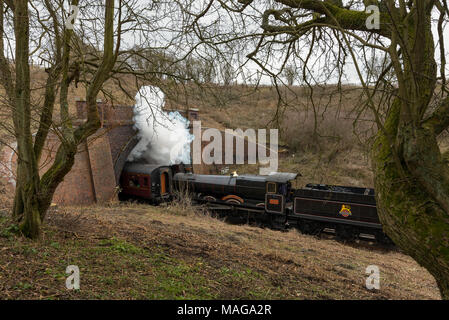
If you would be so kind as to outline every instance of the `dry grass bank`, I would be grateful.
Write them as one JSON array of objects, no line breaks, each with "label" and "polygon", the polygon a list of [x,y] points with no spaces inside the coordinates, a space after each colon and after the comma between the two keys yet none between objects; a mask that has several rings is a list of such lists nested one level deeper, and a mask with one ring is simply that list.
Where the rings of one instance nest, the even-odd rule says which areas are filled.
[{"label": "dry grass bank", "polygon": [[[176,299],[181,298],[198,299],[439,299],[439,294],[433,278],[410,258],[398,252],[370,246],[347,246],[333,240],[322,240],[293,231],[285,233],[255,227],[230,225],[205,215],[186,210],[181,206],[154,207],[141,204],[114,204],[107,207],[73,208],[60,208],[49,213],[43,239],[37,243],[15,236],[7,218],[1,217],[0,256],[0,299]],[[81,273],[81,290],[77,292],[65,290],[65,268],[72,264],[78,265]],[[381,273],[381,288],[378,292],[365,289],[365,268],[371,264],[379,265]]]}]

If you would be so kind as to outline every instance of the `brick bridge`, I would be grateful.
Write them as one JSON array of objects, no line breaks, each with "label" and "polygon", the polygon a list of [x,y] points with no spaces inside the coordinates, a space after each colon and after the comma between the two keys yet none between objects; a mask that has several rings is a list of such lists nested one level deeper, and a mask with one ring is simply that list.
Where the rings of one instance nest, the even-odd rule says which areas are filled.
[{"label": "brick bridge", "polygon": [[[133,127],[133,106],[113,106],[97,101],[101,124],[100,129],[79,146],[72,169],[65,177],[63,182],[59,185],[54,195],[53,202],[62,205],[87,205],[95,203],[103,203],[115,199],[117,195],[120,176],[126,160],[138,141],[136,133]],[[0,173],[9,183],[12,190],[15,186],[16,154],[5,147],[0,157],[1,164]],[[51,165],[60,143],[59,138],[54,134],[49,134],[40,164],[40,171],[45,172]],[[86,120],[86,101],[76,101],[76,107],[77,115],[73,125],[79,125]],[[198,112],[195,108],[183,113],[193,120],[198,119]]]}]

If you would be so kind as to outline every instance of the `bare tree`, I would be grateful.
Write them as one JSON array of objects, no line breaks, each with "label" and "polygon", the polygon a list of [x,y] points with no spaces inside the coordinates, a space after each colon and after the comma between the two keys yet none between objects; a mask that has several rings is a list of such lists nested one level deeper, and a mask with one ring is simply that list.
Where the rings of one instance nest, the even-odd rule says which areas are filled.
[{"label": "bare tree", "polygon": [[[103,84],[108,78],[117,58],[118,46],[114,46],[114,0],[107,0],[104,6],[104,35],[103,56],[87,89],[86,99],[87,103],[87,122],[75,129],[70,121],[67,97],[69,85],[77,76],[79,66],[70,60],[73,34],[73,30],[62,26],[57,16],[57,7],[49,1],[43,1],[52,21],[51,32],[54,37],[54,61],[47,70],[48,74],[44,102],[40,112],[39,126],[33,142],[32,132],[31,81],[29,60],[31,55],[30,38],[31,21],[30,4],[28,0],[8,1],[1,0],[0,5],[0,43],[4,42],[6,33],[4,27],[5,13],[10,12],[7,16],[13,23],[15,52],[13,64],[6,58],[4,48],[0,46],[0,68],[2,75],[1,82],[6,91],[8,103],[11,107],[14,125],[14,135],[17,141],[18,162],[17,167],[17,180],[13,212],[13,216],[20,222],[20,230],[27,236],[34,238],[39,236],[41,224],[56,188],[70,170],[73,164],[78,145],[97,130],[100,124],[96,103],[96,98]],[[58,86],[59,90],[61,121],[59,131],[62,137],[53,165],[41,177],[39,173],[39,162],[52,121],[56,94]],[[78,6],[78,0],[73,0],[71,5]]]},{"label": "bare tree", "polygon": [[236,77],[234,68],[232,64],[227,61],[222,63],[219,66],[220,82],[222,82],[224,86],[231,86],[233,79],[234,81]]},{"label": "bare tree", "polygon": [[297,68],[292,65],[288,65],[284,68],[283,73],[283,75],[286,80],[288,85],[291,86],[294,84],[295,80],[298,75],[298,68]]},{"label": "bare tree", "polygon": [[[318,0],[282,0],[266,1],[248,0],[228,1],[205,1],[203,8],[193,10],[190,0],[178,3],[193,16],[192,32],[208,50],[216,50],[223,55],[227,51],[245,56],[244,66],[251,63],[270,76],[277,90],[282,82],[282,72],[290,61],[300,61],[302,68],[300,74],[310,90],[310,102],[315,110],[313,90],[331,80],[341,85],[343,76],[349,74],[343,67],[351,62],[362,86],[365,103],[356,107],[358,114],[369,110],[377,127],[377,135],[371,147],[371,159],[374,172],[379,216],[386,231],[396,244],[428,270],[435,278],[444,299],[449,299],[449,169],[440,149],[438,138],[449,126],[449,99],[446,76],[446,55],[444,39],[445,26],[449,18],[447,0],[322,1]],[[367,5],[378,5],[380,26],[373,26],[373,12],[366,12]],[[208,28],[208,22],[214,18],[214,28]],[[433,25],[437,31],[437,40],[432,32]]]},{"label": "bare tree", "polygon": [[[100,120],[97,108],[97,97],[100,93],[110,99],[114,98],[113,90],[104,85],[108,82],[132,100],[140,85],[151,83],[160,84],[165,80],[161,75],[170,76],[170,64],[166,64],[162,56],[155,60],[155,55],[145,55],[146,52],[167,52],[171,41],[154,43],[154,38],[162,39],[161,34],[173,31],[159,26],[171,14],[163,2],[147,4],[134,0],[98,0],[85,2],[77,0],[46,0],[42,1],[24,0],[0,0],[0,87],[6,94],[0,99],[1,113],[8,109],[14,121],[9,128],[6,122],[1,124],[2,132],[10,132],[17,143],[17,171],[13,215],[24,235],[33,238],[39,237],[41,225],[56,189],[73,166],[78,146],[97,131],[100,126]],[[87,103],[87,121],[78,126],[73,125],[69,105],[69,87],[80,85],[85,88],[85,99]],[[40,172],[39,167],[49,133],[59,137],[60,144],[52,164],[45,172]],[[46,80],[32,79],[31,65],[34,60],[45,67]],[[147,61],[146,68],[136,68],[132,58],[138,56]],[[70,8],[78,7],[81,18],[74,21]],[[135,37],[132,46],[122,44],[131,37]],[[37,94],[32,93],[41,91],[43,95]]]}]

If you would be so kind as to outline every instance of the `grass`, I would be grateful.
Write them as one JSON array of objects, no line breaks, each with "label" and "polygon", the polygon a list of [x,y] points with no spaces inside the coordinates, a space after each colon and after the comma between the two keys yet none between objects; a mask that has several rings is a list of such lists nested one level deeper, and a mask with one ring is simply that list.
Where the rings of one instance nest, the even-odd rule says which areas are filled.
[{"label": "grass", "polygon": [[[165,249],[158,247],[144,248],[136,246],[123,239],[112,237],[108,239],[81,239],[57,242],[51,241],[44,241],[40,244],[30,243],[24,240],[15,245],[9,241],[5,254],[14,260],[14,269],[20,273],[24,271],[23,277],[29,279],[7,279],[3,276],[0,297],[5,298],[36,298],[43,299],[66,298],[99,299],[129,298],[144,299],[206,299],[216,297],[207,287],[207,280],[198,274],[202,272],[203,265],[200,261],[193,263],[186,263],[180,260],[171,258]],[[66,277],[65,268],[72,264],[79,265],[82,287],[79,292],[65,290],[64,286]],[[27,269],[28,264],[34,264],[34,268]],[[9,264],[2,260],[2,266],[11,264],[10,259]],[[11,237],[10,241],[18,240]]]},{"label": "grass", "polygon": [[[10,219],[2,215],[0,219],[0,293],[0,299],[439,299],[439,294],[433,278],[410,258],[394,250],[390,251],[367,244],[348,246],[333,240],[321,239],[303,235],[295,231],[281,232],[253,227],[227,224],[202,213],[180,215],[177,207],[164,206],[156,207],[133,203],[116,203],[106,207],[72,208],[53,209],[48,215],[42,239],[38,242],[33,242],[16,235]],[[370,291],[365,288],[365,268],[373,263],[381,268],[381,291]],[[80,270],[80,291],[66,290],[65,281],[68,276],[65,271],[68,265],[77,265]]]},{"label": "grass", "polygon": [[[200,257],[187,261],[171,257],[168,249],[158,246],[137,246],[123,239],[113,236],[107,239],[86,239],[56,242],[51,240],[45,241],[36,247],[34,243],[30,243],[25,240],[16,245],[9,243],[8,252],[19,260],[14,262],[16,268],[20,271],[24,264],[47,260],[45,265],[28,274],[37,276],[25,280],[11,279],[6,292],[0,292],[0,298],[28,298],[32,295],[42,293],[38,298],[42,299],[65,298],[109,299],[120,298],[145,299],[208,299],[221,298],[220,294],[215,288],[223,283],[233,286],[239,284],[248,287],[254,280],[261,279],[261,276],[249,269],[241,271],[229,269],[225,267],[217,270]],[[79,265],[82,282],[82,288],[79,292],[63,290],[66,277],[65,268],[71,264]],[[261,298],[265,294],[255,287],[248,295],[241,298]],[[53,290],[42,290],[44,287],[52,287]],[[10,241],[19,240],[14,237],[9,237]],[[8,293],[13,290],[12,296]]]}]

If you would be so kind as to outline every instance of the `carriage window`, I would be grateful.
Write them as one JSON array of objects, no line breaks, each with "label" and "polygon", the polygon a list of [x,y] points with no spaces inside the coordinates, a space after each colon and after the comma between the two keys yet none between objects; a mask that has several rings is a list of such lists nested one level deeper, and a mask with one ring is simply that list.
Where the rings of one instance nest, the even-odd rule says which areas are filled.
[{"label": "carriage window", "polygon": [[148,177],[144,177],[143,184],[145,186],[149,186],[149,184]]},{"label": "carriage window", "polygon": [[131,176],[129,180],[129,186],[131,187],[140,188],[140,184],[138,179],[139,178],[135,176]]},{"label": "carriage window", "polygon": [[276,193],[276,183],[272,182],[268,182],[267,185],[267,193]]}]

